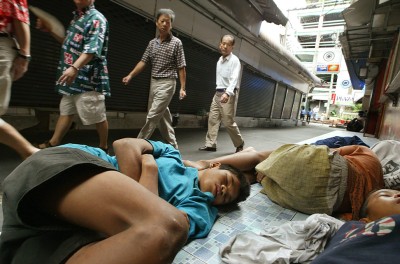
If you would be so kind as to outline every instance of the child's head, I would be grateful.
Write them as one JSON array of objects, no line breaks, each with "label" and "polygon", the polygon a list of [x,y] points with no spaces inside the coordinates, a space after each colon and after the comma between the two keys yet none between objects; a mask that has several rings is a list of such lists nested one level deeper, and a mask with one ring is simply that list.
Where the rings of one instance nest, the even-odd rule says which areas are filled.
[{"label": "child's head", "polygon": [[245,200],[249,196],[250,192],[250,186],[248,181],[245,175],[239,170],[232,166],[228,165],[222,165],[219,163],[212,163],[208,169],[202,170],[199,171],[199,181],[200,189],[204,192],[208,192],[212,193],[215,198],[213,204],[216,205],[224,205],[232,203],[237,203]]},{"label": "child's head", "polygon": [[250,185],[248,180],[246,176],[238,169],[237,168],[230,165],[223,164],[220,167],[221,170],[225,170],[229,171],[236,176],[240,183],[239,194],[235,200],[234,199],[233,203],[238,203],[247,199],[247,198],[250,194]]},{"label": "child's head", "polygon": [[400,191],[391,189],[382,189],[376,190],[371,192],[366,199],[360,211],[360,218],[365,218],[370,221],[374,221],[383,217],[384,217],[396,214],[400,214]]}]

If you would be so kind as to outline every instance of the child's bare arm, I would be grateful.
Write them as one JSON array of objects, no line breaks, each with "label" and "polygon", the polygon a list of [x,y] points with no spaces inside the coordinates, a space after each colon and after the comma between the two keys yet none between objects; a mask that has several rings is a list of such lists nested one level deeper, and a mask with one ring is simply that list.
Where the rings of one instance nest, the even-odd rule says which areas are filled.
[{"label": "child's bare arm", "polygon": [[139,181],[139,183],[158,196],[158,167],[154,158],[153,155],[149,154],[145,154],[143,155],[142,156],[142,166],[141,175]]},{"label": "child's bare arm", "polygon": [[113,147],[118,163],[120,170],[120,172],[130,177],[139,182],[140,177],[142,173],[142,155],[152,153],[153,149],[152,145],[144,139],[130,138],[123,138],[113,142]]}]

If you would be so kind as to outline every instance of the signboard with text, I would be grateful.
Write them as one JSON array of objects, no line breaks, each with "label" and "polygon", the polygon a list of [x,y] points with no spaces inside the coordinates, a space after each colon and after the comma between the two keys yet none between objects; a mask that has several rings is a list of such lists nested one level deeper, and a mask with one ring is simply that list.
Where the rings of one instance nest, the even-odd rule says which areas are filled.
[{"label": "signboard with text", "polygon": [[338,77],[336,87],[336,97],[335,104],[338,105],[353,105],[354,101],[353,89],[348,71],[346,70],[342,70],[338,75]]},{"label": "signboard with text", "polygon": [[328,74],[339,73],[342,56],[341,50],[337,48],[320,48],[318,51],[316,69],[316,73],[319,74]]}]

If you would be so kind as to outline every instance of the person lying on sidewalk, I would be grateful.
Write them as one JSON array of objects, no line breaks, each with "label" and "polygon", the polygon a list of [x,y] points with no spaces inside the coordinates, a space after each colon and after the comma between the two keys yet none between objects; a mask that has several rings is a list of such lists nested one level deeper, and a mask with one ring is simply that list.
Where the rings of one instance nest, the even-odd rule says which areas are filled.
[{"label": "person lying on sidewalk", "polygon": [[351,221],[344,223],[327,244],[324,251],[311,263],[315,264],[330,263],[336,264],[351,263],[359,264],[392,263],[396,263],[400,256],[398,248],[400,241],[400,191],[391,189],[382,189],[371,192],[365,202],[360,213],[361,221]]},{"label": "person lying on sidewalk", "polygon": [[170,263],[188,238],[204,237],[208,234],[217,216],[216,206],[240,201],[246,199],[250,188],[246,178],[235,168],[215,163],[203,170],[185,167],[178,151],[170,145],[141,139],[121,139],[114,142],[113,146],[116,156],[110,156],[100,149],[82,145],[71,144],[40,150],[20,164],[4,181],[3,211],[4,219],[0,241],[0,263]]},{"label": "person lying on sidewalk", "polygon": [[201,160],[196,162],[184,161],[187,166],[202,168],[212,162],[218,162],[231,165],[243,171],[251,182],[260,182],[263,187],[262,192],[268,196],[274,202],[286,208],[302,212],[307,214],[322,213],[330,215],[339,215],[344,220],[359,219],[359,211],[366,197],[371,190],[384,188],[382,168],[379,160],[372,150],[366,147],[357,145],[346,146],[335,149],[330,149],[326,146],[286,144],[273,151],[256,151],[252,148],[248,148],[241,152],[209,160]]},{"label": "person lying on sidewalk", "polygon": [[398,249],[400,238],[400,191],[391,189],[382,189],[371,192],[368,196],[360,212],[361,220],[344,222],[324,214],[312,214],[303,221],[290,221],[277,226],[269,226],[257,233],[249,231],[238,233],[220,248],[221,259],[225,263],[235,264],[248,263],[310,263],[317,264],[334,263],[341,264],[346,263],[357,264],[372,263],[397,263],[400,256]]}]

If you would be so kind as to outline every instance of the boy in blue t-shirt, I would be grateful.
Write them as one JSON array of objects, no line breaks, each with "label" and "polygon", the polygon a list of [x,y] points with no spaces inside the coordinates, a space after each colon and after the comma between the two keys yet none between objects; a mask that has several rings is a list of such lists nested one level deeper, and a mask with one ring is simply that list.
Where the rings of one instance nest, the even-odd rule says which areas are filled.
[{"label": "boy in blue t-shirt", "polygon": [[100,149],[81,145],[72,144],[40,150],[21,163],[3,182],[3,211],[4,219],[0,240],[0,263],[159,263],[170,263],[188,239],[207,236],[218,214],[215,206],[244,200],[249,194],[249,185],[247,179],[233,167],[212,163],[206,169],[200,170],[185,166],[178,151],[171,146],[158,142],[132,138],[117,140],[113,145],[116,156],[110,156]]},{"label": "boy in blue t-shirt", "polygon": [[[166,201],[183,211],[188,215],[190,222],[189,238],[201,238],[207,236],[213,225],[217,216],[218,210],[212,205],[222,205],[245,200],[249,194],[250,187],[244,175],[238,170],[231,166],[225,165],[218,163],[211,163],[209,168],[199,170],[195,168],[186,166],[183,162],[179,151],[170,145],[154,141],[129,138],[114,141],[113,146],[116,156],[111,156],[98,148],[77,144],[66,144],[58,147],[77,148],[94,155],[110,163],[118,170],[141,183],[142,177],[148,178],[153,177],[153,183],[147,181],[146,187]],[[140,164],[135,164],[142,154],[151,154],[156,163],[155,167],[159,169],[154,171],[153,175],[158,173],[158,177],[147,175],[143,176],[139,175]],[[217,174],[211,177],[209,174],[211,168],[225,170],[226,178],[222,182],[218,182]],[[141,153],[133,150],[140,149]]]}]

